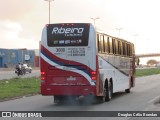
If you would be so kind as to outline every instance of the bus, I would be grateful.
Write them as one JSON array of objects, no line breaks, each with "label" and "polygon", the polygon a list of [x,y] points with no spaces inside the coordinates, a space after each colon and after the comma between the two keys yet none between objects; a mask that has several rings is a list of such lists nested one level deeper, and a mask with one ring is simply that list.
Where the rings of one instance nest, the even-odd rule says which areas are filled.
[{"label": "bus", "polygon": [[131,88],[135,86],[135,79],[134,75],[135,67],[135,57],[134,44],[125,40],[115,37],[109,35],[104,33],[98,32],[92,24],[88,23],[61,23],[59,24],[48,24],[43,28],[42,35],[40,50],[40,60],[41,82],[41,94],[44,96],[54,96],[54,102],[65,100],[64,99],[69,96],[75,97],[84,96],[88,96],[92,95],[101,102],[110,101],[112,97],[113,93],[117,92],[122,91],[129,93]]}]

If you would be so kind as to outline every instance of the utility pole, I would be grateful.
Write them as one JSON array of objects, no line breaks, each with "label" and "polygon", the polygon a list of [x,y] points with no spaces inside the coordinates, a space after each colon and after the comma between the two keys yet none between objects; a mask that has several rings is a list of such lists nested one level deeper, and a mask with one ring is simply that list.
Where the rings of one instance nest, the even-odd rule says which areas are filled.
[{"label": "utility pole", "polygon": [[97,19],[101,19],[98,17],[94,18],[89,18],[92,19],[93,19],[94,23],[94,27],[95,25],[95,23]]},{"label": "utility pole", "polygon": [[43,0],[49,2],[49,25],[50,23],[50,5],[51,1],[55,1],[53,0]]},{"label": "utility pole", "polygon": [[116,28],[117,31],[118,29],[119,36],[120,38],[120,31],[124,28]]}]

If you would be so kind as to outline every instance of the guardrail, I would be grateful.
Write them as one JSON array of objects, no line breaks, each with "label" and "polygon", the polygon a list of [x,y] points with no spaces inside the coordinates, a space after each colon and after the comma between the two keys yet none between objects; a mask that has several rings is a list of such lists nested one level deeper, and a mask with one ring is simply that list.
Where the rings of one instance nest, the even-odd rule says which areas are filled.
[{"label": "guardrail", "polygon": [[160,53],[151,53],[147,54],[136,54],[136,57],[140,58],[145,57],[153,57],[160,56]]}]

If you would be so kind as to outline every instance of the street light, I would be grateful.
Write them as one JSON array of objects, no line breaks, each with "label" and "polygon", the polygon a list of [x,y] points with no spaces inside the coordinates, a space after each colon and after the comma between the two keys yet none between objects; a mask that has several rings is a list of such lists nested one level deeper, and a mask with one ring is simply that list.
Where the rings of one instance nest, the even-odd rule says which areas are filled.
[{"label": "street light", "polygon": [[117,31],[118,29],[119,36],[120,38],[120,31],[124,28],[116,28]]},{"label": "street light", "polygon": [[50,23],[50,2],[55,0],[43,0],[49,2],[49,25]]},{"label": "street light", "polygon": [[98,17],[94,18],[89,18],[92,19],[93,19],[94,23],[94,27],[95,25],[95,21],[100,18]]}]

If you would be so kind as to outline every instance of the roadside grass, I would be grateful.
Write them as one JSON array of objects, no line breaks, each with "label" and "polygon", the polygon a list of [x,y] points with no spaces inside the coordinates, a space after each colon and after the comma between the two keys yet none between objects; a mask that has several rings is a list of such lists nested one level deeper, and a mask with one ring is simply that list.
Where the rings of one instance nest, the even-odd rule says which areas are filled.
[{"label": "roadside grass", "polygon": [[136,69],[136,71],[135,76],[138,77],[146,76],[151,75],[160,74],[160,68],[151,68],[149,69]]},{"label": "roadside grass", "polygon": [[32,77],[34,78],[15,78],[7,80],[0,80],[0,101],[2,101],[18,97],[21,97],[27,95],[31,95],[40,93],[40,78]]}]

